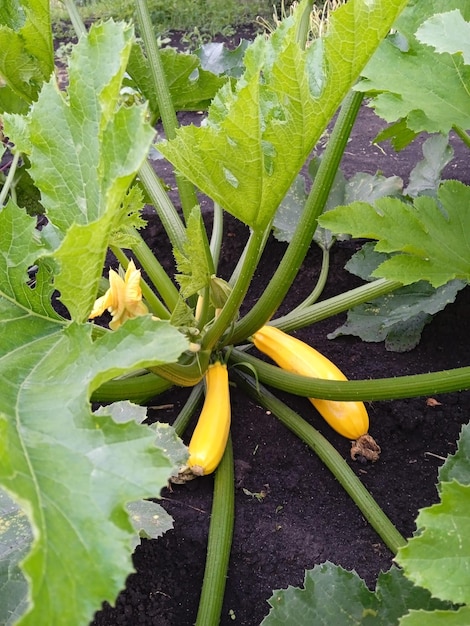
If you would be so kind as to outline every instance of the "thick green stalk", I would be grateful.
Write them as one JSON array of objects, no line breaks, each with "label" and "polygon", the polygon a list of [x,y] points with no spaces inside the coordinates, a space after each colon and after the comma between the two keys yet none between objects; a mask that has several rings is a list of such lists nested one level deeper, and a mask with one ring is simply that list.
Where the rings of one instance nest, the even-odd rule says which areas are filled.
[{"label": "thick green stalk", "polygon": [[347,142],[361,104],[363,93],[351,91],[345,100],[323,156],[311,191],[293,237],[280,264],[270,282],[259,300],[246,316],[236,324],[232,339],[233,343],[242,341],[258,329],[271,318],[282,302],[295,278],[309,248],[317,225],[317,219],[325,205]]},{"label": "thick green stalk", "polygon": [[328,468],[350,496],[367,520],[391,551],[396,554],[399,548],[405,545],[406,541],[383,511],[346,462],[331,444],[314,428],[300,416],[278,399],[251,377],[235,369],[234,374],[235,381],[258,403],[270,411],[288,428],[311,448]]},{"label": "thick green stalk", "polygon": [[247,291],[257,265],[261,249],[265,239],[264,233],[252,231],[249,241],[245,249],[243,263],[239,273],[229,297],[221,312],[207,332],[202,341],[202,348],[205,350],[212,350],[215,346],[225,331],[236,317],[241,304]]},{"label": "thick green stalk", "polygon": [[399,282],[386,279],[378,279],[333,297],[303,308],[298,311],[299,307],[284,316],[272,320],[271,324],[287,332],[307,326],[345,311],[362,303],[371,301],[381,296],[388,294],[402,286]]},{"label": "thick green stalk", "polygon": [[[155,91],[159,110],[167,139],[175,139],[178,124],[160,54],[147,5],[146,0],[136,0],[136,10],[138,22],[149,63],[151,76]],[[176,173],[175,177],[179,192],[184,215],[187,220],[190,212],[198,203],[193,185],[186,179]]]},{"label": "thick green stalk", "polygon": [[185,229],[182,221],[176,209],[167,194],[162,183],[148,161],[145,161],[139,170],[139,178],[155,209],[169,238],[173,248],[182,250],[186,237]]},{"label": "thick green stalk", "polygon": [[231,438],[229,438],[224,455],[215,475],[213,501],[211,513],[206,564],[196,622],[196,626],[218,626],[220,622],[232,539],[235,513],[234,500],[234,475],[233,456]]},{"label": "thick green stalk", "polygon": [[[141,284],[142,294],[153,314],[162,319],[169,319],[170,315],[168,311],[163,304],[145,281],[142,278],[140,282]],[[110,246],[111,250],[123,268],[127,269],[129,261],[123,250],[115,246]],[[143,268],[147,271],[146,267],[139,257],[136,255]],[[168,276],[165,277],[168,281]],[[156,261],[155,257],[152,258]]]},{"label": "thick green stalk", "polygon": [[322,263],[319,277],[315,286],[311,293],[300,304],[290,311],[289,315],[293,317],[298,313],[313,305],[317,301],[324,289],[328,277],[330,261],[330,248],[322,247]]},{"label": "thick green stalk", "polygon": [[143,403],[151,398],[156,396],[172,387],[172,383],[152,373],[148,373],[140,375],[112,380],[106,382],[93,392],[91,398],[92,402],[113,402],[121,400],[129,400],[138,403]]},{"label": "thick green stalk", "polygon": [[267,363],[242,350],[232,349],[230,353],[230,361],[235,363],[242,364],[246,363],[249,367],[255,369],[260,381],[275,388],[300,396],[342,401],[369,401],[388,400],[418,397],[465,390],[470,389],[470,367],[465,367],[429,373],[377,379],[337,381],[312,378],[299,375],[285,371],[278,367]]}]

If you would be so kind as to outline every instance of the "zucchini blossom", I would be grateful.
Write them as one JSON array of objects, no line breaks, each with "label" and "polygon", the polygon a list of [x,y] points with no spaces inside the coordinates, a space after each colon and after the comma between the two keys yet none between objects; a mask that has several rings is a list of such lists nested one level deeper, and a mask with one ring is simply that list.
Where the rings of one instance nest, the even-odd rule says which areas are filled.
[{"label": "zucchini blossom", "polygon": [[140,316],[145,315],[149,313],[147,306],[142,301],[142,293],[140,285],[141,274],[140,270],[136,269],[134,262],[131,260],[125,273],[124,280],[115,270],[109,269],[109,280],[110,286],[104,295],[97,299],[90,314],[89,319],[92,319],[103,314],[107,308],[112,317],[109,327],[113,330],[118,329],[123,323],[129,319]]}]

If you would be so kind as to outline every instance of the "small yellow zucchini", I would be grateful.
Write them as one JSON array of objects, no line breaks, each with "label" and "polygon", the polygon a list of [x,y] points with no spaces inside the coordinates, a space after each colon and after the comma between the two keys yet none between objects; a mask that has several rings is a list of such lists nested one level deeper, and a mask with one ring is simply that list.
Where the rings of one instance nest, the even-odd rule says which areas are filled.
[{"label": "small yellow zucchini", "polygon": [[221,460],[225,450],[229,434],[231,418],[228,372],[225,363],[216,362],[208,367],[205,377],[206,385],[206,394],[204,404],[197,424],[189,444],[189,456],[188,465],[193,475],[200,476],[212,473],[217,467]]},{"label": "small yellow zucchini", "polygon": [[[313,348],[300,340],[272,326],[265,325],[252,336],[253,343],[258,349],[277,363],[282,369],[305,376],[322,379],[337,380],[348,380],[339,368],[323,355]],[[310,398],[309,399],[328,424],[340,434],[353,441],[364,438],[364,443],[367,447],[372,446],[377,454],[376,458],[369,457],[369,453],[354,448],[355,455],[361,454],[371,460],[377,460],[380,449],[374,441],[368,434],[369,424],[368,414],[363,402],[349,401],[338,401]]]}]

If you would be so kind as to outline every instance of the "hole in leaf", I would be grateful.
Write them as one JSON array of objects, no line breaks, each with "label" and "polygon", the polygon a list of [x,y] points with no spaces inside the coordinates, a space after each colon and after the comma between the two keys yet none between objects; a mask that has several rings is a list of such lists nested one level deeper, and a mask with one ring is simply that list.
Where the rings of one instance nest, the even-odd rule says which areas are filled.
[{"label": "hole in leaf", "polygon": [[238,188],[239,184],[239,180],[237,178],[230,170],[225,167],[223,167],[223,173],[226,180],[232,187],[237,188]]}]

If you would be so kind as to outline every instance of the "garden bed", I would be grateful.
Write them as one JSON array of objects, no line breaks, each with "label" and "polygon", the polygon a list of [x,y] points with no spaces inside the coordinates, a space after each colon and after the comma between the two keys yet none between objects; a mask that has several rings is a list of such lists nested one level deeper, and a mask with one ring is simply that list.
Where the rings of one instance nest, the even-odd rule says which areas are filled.
[{"label": "garden bed", "polygon": [[[258,625],[269,610],[268,600],[273,589],[302,584],[304,571],[327,560],[356,571],[372,588],[380,571],[390,569],[392,555],[338,483],[311,450],[284,427],[274,416],[255,405],[235,386],[231,388],[232,432],[236,475],[235,528],[221,624]],[[403,536],[411,537],[418,510],[437,501],[437,471],[446,456],[454,452],[461,425],[469,421],[470,392],[368,404],[372,432],[382,449],[381,459],[376,464],[363,464],[349,460],[349,442],[335,433],[318,415],[307,399],[280,394],[283,400],[325,435],[355,471]],[[118,597],[115,609],[107,605],[94,617],[93,626],[117,625],[140,626],[190,625],[195,621],[204,568],[213,483],[211,476],[163,490],[161,503],[174,519],[174,528],[158,540],[144,540],[133,556],[136,572],[128,578],[126,589]],[[468,332],[464,320],[469,318],[470,292],[467,288],[425,328],[419,346],[407,353],[388,352],[382,344],[368,344],[350,336],[329,340],[326,336],[344,322],[345,315],[340,315],[295,333],[325,354],[352,379],[379,378],[434,371],[468,365]],[[380,169],[385,175],[400,175],[405,179],[421,156],[422,137],[397,155],[388,144],[379,148],[370,144],[382,123],[364,106],[343,159],[343,172],[348,176],[361,171],[373,173]],[[345,291],[363,282],[343,269],[345,264],[361,244],[352,240],[336,244],[332,251],[330,275],[322,299]],[[227,219],[219,275],[228,279],[249,233],[246,227],[232,218]],[[321,251],[313,246],[288,297],[291,308],[309,293],[320,271]],[[255,301],[281,259],[286,244],[271,240],[244,306],[248,308]],[[189,392],[175,388],[157,398],[149,412],[150,420],[173,422]],[[465,152],[455,141],[456,155],[444,176],[470,183],[470,172],[466,169]],[[145,235],[148,244],[160,250],[166,239],[156,217],[151,215]],[[167,250],[168,271],[172,266],[171,250]],[[206,206],[205,219],[210,222],[210,211]],[[164,168],[163,162],[157,162],[157,168]]]}]

